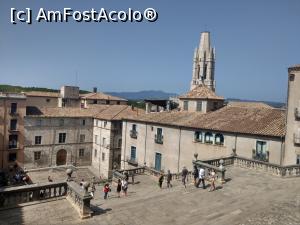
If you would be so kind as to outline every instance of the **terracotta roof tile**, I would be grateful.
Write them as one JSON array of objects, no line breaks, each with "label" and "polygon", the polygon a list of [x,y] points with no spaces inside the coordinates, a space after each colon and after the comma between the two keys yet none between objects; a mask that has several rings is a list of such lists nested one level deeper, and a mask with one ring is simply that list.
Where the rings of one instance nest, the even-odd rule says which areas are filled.
[{"label": "terracotta roof tile", "polygon": [[207,87],[203,85],[200,85],[198,86],[192,90],[183,95],[179,96],[179,99],[209,99],[220,100],[224,100],[224,98],[220,96],[217,96],[212,90]]},{"label": "terracotta roof tile", "polygon": [[265,103],[261,102],[247,102],[235,101],[231,101],[226,105],[237,107],[254,108],[271,108],[269,109],[275,108]]},{"label": "terracotta roof tile", "polygon": [[131,106],[125,105],[98,105],[93,107],[87,108],[52,108],[46,107],[42,108],[32,107],[27,107],[27,116],[32,117],[58,117],[56,118],[65,117],[90,117],[100,119],[111,120],[132,119],[133,119],[139,115],[145,113],[145,111],[140,109],[135,108],[131,108]]},{"label": "terracotta roof tile", "polygon": [[251,108],[241,107],[226,106],[216,111],[204,114],[197,112],[169,112],[153,113],[141,115],[134,119],[136,121],[154,123],[165,125],[188,127],[198,129],[210,130],[224,132],[249,134],[256,135],[280,137],[285,135],[285,111],[283,110],[272,108],[261,108],[249,107]]},{"label": "terracotta roof tile", "polygon": [[104,93],[100,92],[96,92],[98,93],[94,93],[82,94],[81,97],[82,99],[97,100],[111,100],[124,101],[128,101],[125,99],[114,96],[108,95]]}]

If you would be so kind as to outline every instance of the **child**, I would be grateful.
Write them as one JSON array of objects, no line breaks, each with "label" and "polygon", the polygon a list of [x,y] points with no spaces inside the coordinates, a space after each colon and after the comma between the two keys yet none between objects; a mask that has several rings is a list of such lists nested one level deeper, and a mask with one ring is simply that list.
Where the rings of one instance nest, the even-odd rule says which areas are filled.
[{"label": "child", "polygon": [[106,183],[103,189],[104,195],[104,199],[107,199],[108,197],[108,193],[110,190],[109,184],[107,183]]}]

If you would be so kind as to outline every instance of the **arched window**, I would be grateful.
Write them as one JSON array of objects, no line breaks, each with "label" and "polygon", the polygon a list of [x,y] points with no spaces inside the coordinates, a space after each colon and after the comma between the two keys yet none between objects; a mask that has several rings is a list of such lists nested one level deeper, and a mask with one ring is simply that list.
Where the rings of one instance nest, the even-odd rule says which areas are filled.
[{"label": "arched window", "polygon": [[223,135],[218,133],[218,134],[215,135],[215,144],[220,145],[224,145],[224,136]]},{"label": "arched window", "polygon": [[213,142],[213,134],[210,132],[206,132],[205,135],[205,143],[212,144]]},{"label": "arched window", "polygon": [[203,138],[202,136],[202,132],[200,131],[195,131],[194,136],[194,141],[198,142],[202,142]]}]

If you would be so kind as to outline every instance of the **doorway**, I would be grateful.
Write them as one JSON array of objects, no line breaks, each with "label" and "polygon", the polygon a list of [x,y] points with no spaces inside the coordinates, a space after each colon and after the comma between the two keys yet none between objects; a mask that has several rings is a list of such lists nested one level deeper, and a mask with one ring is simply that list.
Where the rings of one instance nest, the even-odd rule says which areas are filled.
[{"label": "doorway", "polygon": [[67,151],[63,149],[62,149],[57,152],[56,163],[57,166],[61,165],[65,165],[66,163],[67,155]]},{"label": "doorway", "polygon": [[155,170],[160,171],[161,169],[161,157],[162,157],[161,153],[156,153],[155,156]]}]

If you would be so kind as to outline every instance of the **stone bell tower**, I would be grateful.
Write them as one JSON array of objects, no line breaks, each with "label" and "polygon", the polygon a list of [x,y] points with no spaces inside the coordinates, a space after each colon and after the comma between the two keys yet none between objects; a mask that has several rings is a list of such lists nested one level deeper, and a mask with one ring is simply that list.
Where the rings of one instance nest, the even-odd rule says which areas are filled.
[{"label": "stone bell tower", "polygon": [[215,91],[214,69],[215,65],[215,48],[211,48],[210,41],[210,32],[202,32],[201,35],[199,47],[195,49],[194,53],[193,64],[193,73],[191,85],[191,90],[200,85],[204,85],[211,89],[211,90]]},{"label": "stone bell tower", "polygon": [[300,64],[297,65],[288,68],[288,89],[286,121],[286,126],[285,147],[283,165],[291,165],[300,164]]}]

